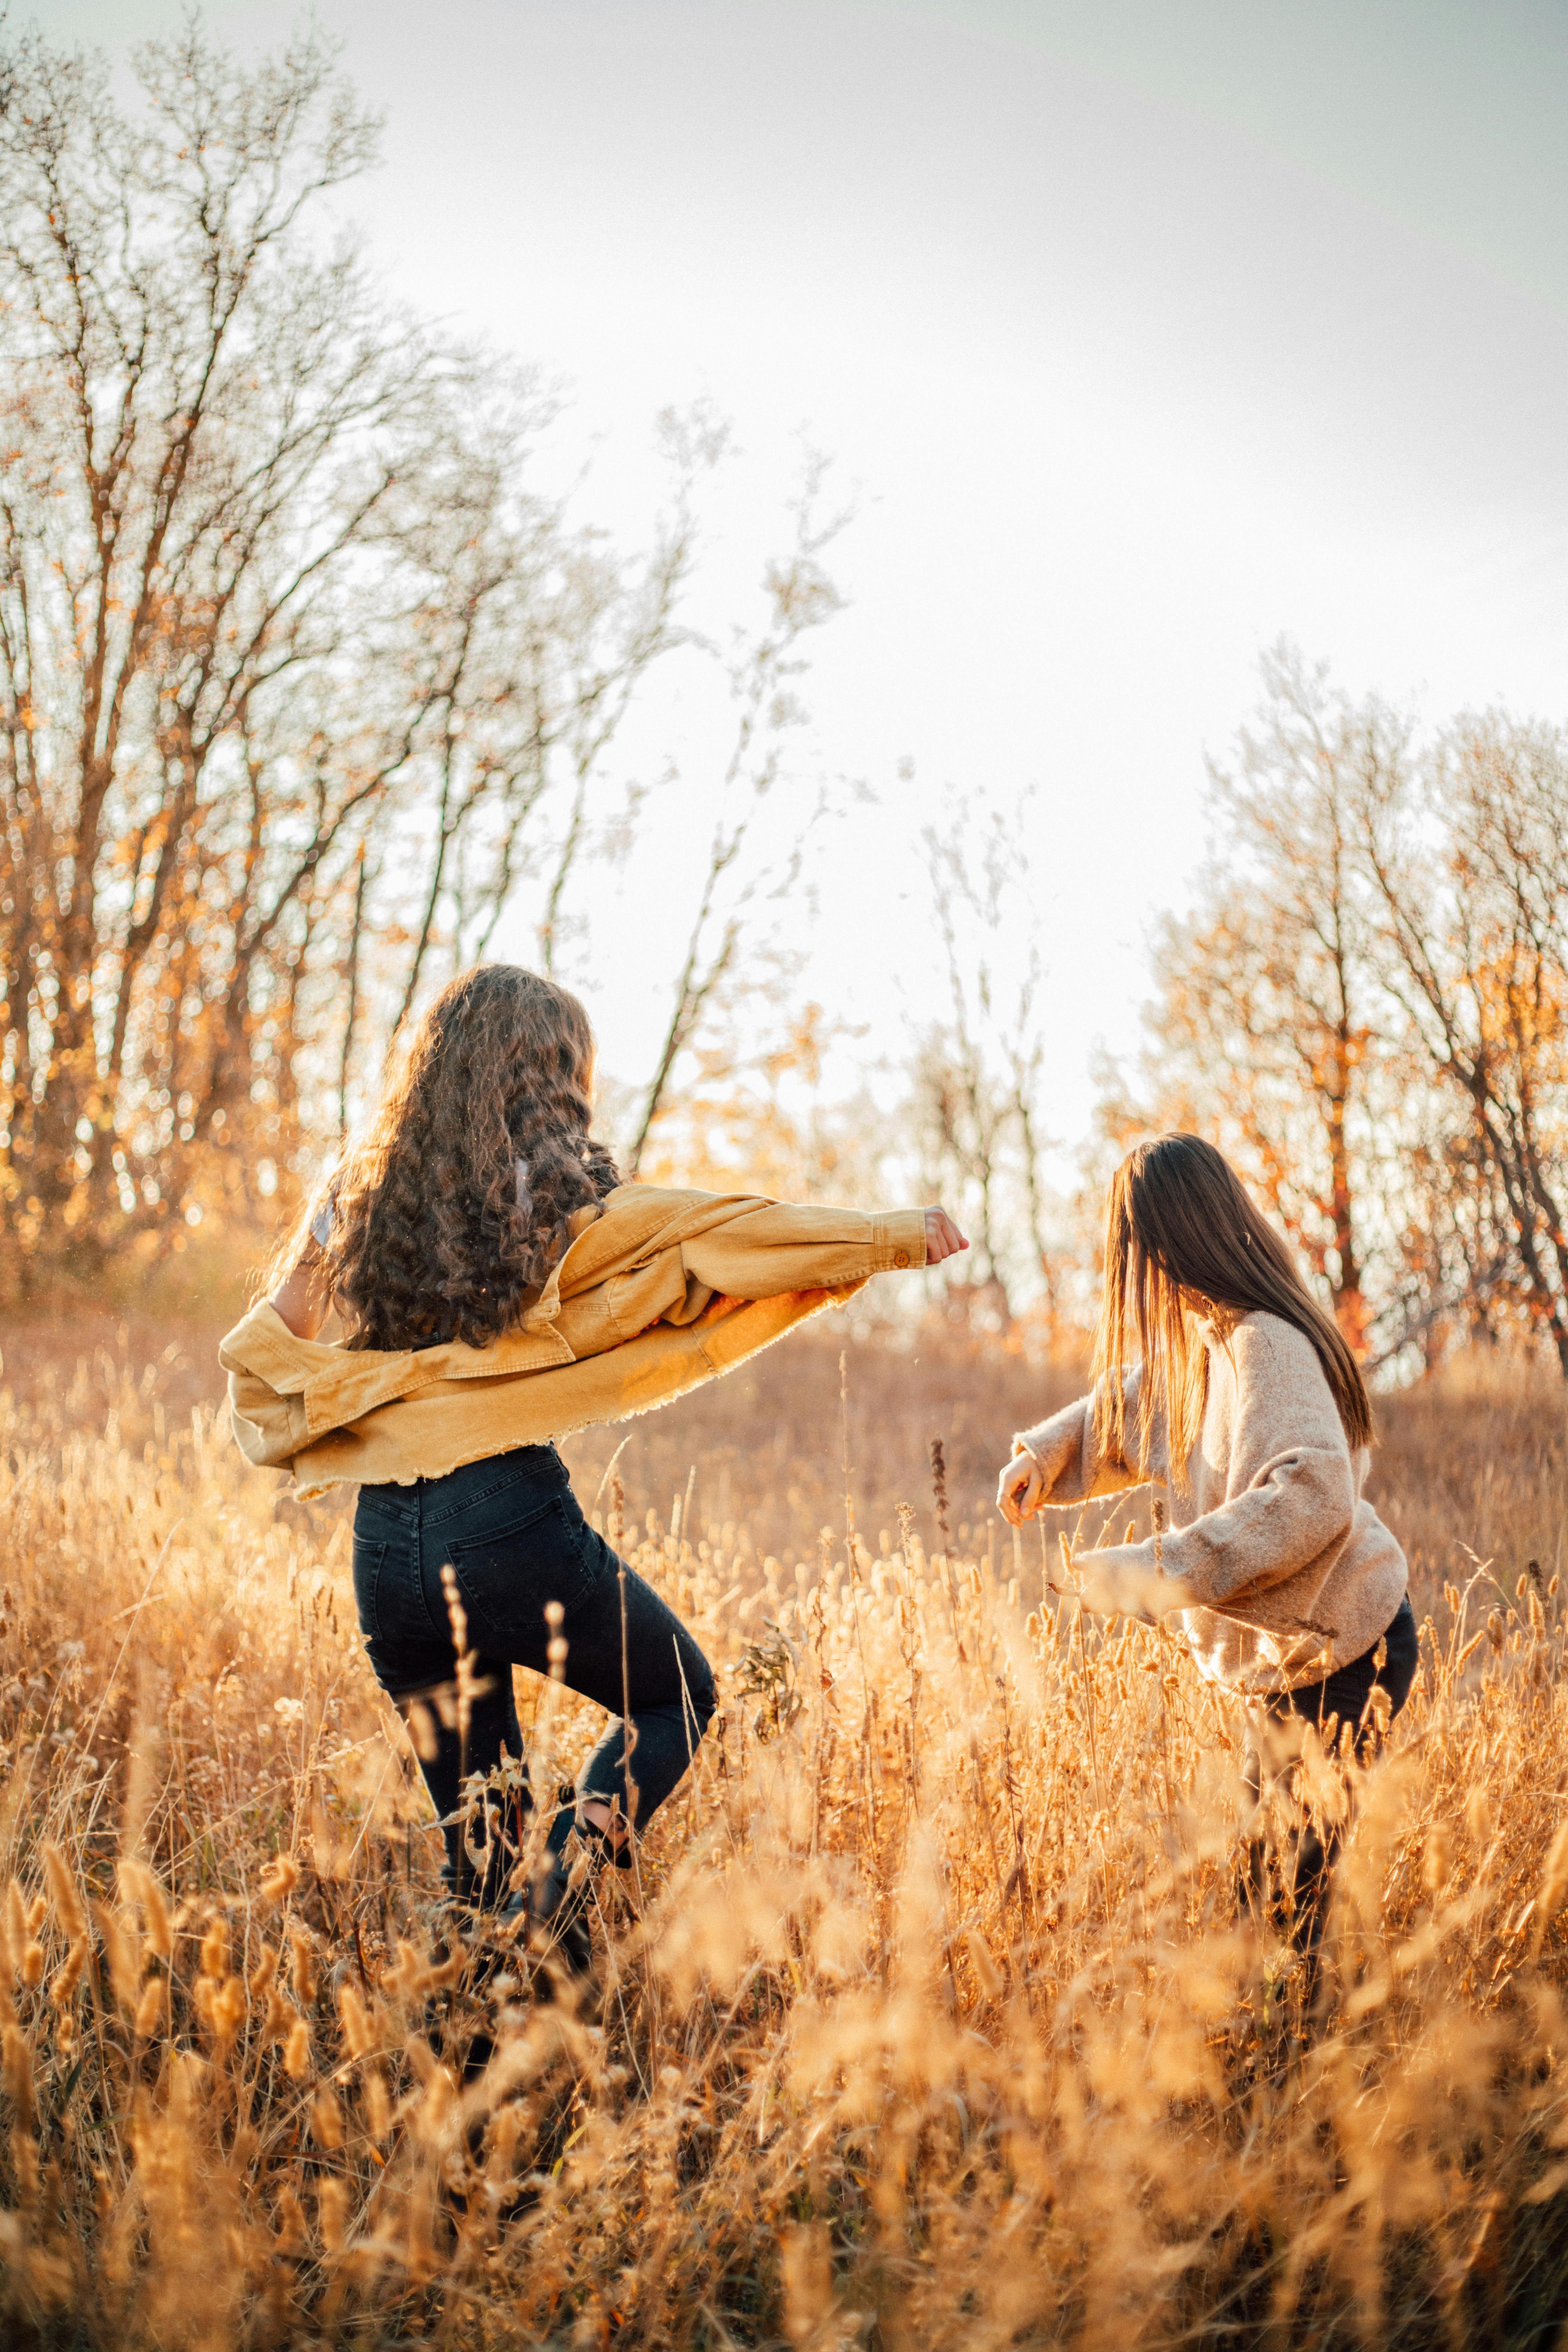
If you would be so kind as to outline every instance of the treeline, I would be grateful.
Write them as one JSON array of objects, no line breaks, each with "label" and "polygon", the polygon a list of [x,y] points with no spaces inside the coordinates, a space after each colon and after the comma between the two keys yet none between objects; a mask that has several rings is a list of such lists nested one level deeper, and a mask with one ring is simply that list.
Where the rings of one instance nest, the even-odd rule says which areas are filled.
[{"label": "treeline", "polygon": [[[376,130],[309,32],[281,55],[243,64],[194,29],[141,51],[124,85],[101,58],[0,32],[0,1289],[61,1269],[81,1279],[174,1249],[209,1214],[262,1224],[335,1147],[406,1008],[530,908],[537,960],[556,968],[597,873],[647,825],[679,822],[690,899],[675,923],[656,1054],[636,1083],[607,1086],[607,1111],[630,1169],[819,1197],[950,1199],[974,1239],[948,1311],[988,1329],[1079,1338],[1094,1304],[1096,1213],[1109,1159],[1138,1133],[1194,1126],[1227,1149],[1293,1236],[1350,1338],[1373,1365],[1414,1370],[1468,1339],[1524,1339],[1568,1356],[1568,735],[1489,711],[1426,732],[1379,698],[1352,701],[1287,648],[1268,658],[1260,710],[1211,780],[1214,850],[1189,913],[1163,927],[1142,1060],[1108,1075],[1081,1183],[1065,1182],[1041,1070],[1045,986],[1019,811],[958,809],[923,839],[930,912],[910,947],[943,981],[945,1007],[849,1099],[820,1084],[834,1023],[797,999],[800,845],[822,803],[787,769],[807,639],[837,613],[820,467],[810,464],[750,623],[703,635],[691,621],[702,483],[724,455],[724,432],[704,415],[663,424],[669,493],[645,545],[620,550],[540,485],[551,413],[530,378],[398,311],[357,249],[329,236],[333,195],[374,157]],[[658,677],[679,661],[687,735],[707,746],[701,780],[628,749]]]},{"label": "treeline", "polygon": [[[1102,1070],[1096,1131],[1065,1182],[1037,1047],[1048,981],[1027,941],[1031,920],[1018,816],[965,817],[926,845],[951,1008],[916,1044],[892,1111],[860,1115],[862,1148],[879,1139],[882,1188],[896,1168],[960,1206],[977,1245],[947,1304],[969,1319],[1081,1348],[1098,1305],[1099,1214],[1110,1166],[1133,1140],[1168,1127],[1198,1130],[1226,1149],[1289,1234],[1349,1338],[1369,1365],[1396,1377],[1433,1367],[1457,1347],[1508,1342],[1547,1350],[1568,1374],[1568,731],[1490,709],[1427,730],[1376,695],[1355,700],[1285,646],[1264,658],[1260,706],[1208,781],[1212,849],[1187,912],[1160,924],[1142,1053]],[[856,1113],[847,1110],[837,1138],[847,1159]]]},{"label": "treeline", "polygon": [[374,158],[376,129],[310,30],[279,56],[241,62],[191,27],[141,48],[122,85],[105,57],[0,33],[0,1257],[7,1282],[63,1265],[79,1276],[170,1247],[210,1211],[264,1215],[267,1193],[342,1129],[402,1013],[435,979],[486,950],[521,886],[531,892],[539,961],[553,964],[588,863],[618,850],[689,781],[668,766],[642,785],[616,759],[656,673],[680,658],[688,706],[708,698],[710,833],[690,824],[691,931],[679,930],[662,1047],[625,1121],[635,1160],[711,1009],[735,985],[742,909],[759,876],[741,854],[799,713],[791,690],[803,640],[837,611],[812,467],[756,601],[760,617],[704,641],[684,609],[699,562],[698,488],[724,455],[725,432],[705,415],[661,421],[669,494],[645,546],[620,550],[539,486],[552,410],[531,378],[400,311],[333,223],[333,196]]},{"label": "treeline", "polygon": [[1155,1124],[1198,1128],[1231,1152],[1294,1238],[1350,1338],[1373,1364],[1419,1368],[1459,1342],[1521,1338],[1549,1348],[1568,1374],[1568,734],[1496,711],[1463,714],[1430,732],[1377,697],[1352,700],[1287,646],[1265,660],[1263,702],[1229,762],[1211,773],[1214,855],[1188,915],[1166,922],[1157,949],[1148,1045],[1135,1082],[1108,1087],[1104,1131],[1116,1143]]}]

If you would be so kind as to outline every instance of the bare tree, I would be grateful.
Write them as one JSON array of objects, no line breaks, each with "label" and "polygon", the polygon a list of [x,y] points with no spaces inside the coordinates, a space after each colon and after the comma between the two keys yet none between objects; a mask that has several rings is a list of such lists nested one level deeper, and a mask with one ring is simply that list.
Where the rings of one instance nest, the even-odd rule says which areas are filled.
[{"label": "bare tree", "polygon": [[568,888],[592,840],[598,803],[613,790],[605,760],[651,667],[688,640],[677,610],[694,560],[696,476],[717,459],[722,437],[667,418],[664,437],[672,466],[671,499],[648,551],[634,562],[571,528],[563,508],[522,492],[534,409],[502,388],[489,413],[470,397],[461,438],[453,445],[437,498],[425,484],[398,548],[420,591],[406,637],[418,650],[419,728],[405,769],[419,817],[409,828],[398,898],[416,911],[393,1027],[407,1017],[426,983],[432,950],[445,943],[455,964],[483,954],[518,886],[531,880],[542,887],[541,960],[552,971]]},{"label": "bare tree", "polygon": [[1547,1339],[1568,1370],[1568,736],[1494,715],[1461,719],[1427,746],[1376,698],[1354,705],[1284,647],[1265,662],[1265,704],[1230,770],[1214,772],[1216,853],[1189,918],[1166,923],[1158,949],[1142,1104],[1107,1102],[1106,1131],[1181,1123],[1210,1133],[1237,1158],[1320,1275],[1348,1335],[1373,1362],[1435,1361],[1454,1337],[1493,1338],[1521,1325]]},{"label": "bare tree", "polygon": [[1368,894],[1359,852],[1362,804],[1405,773],[1410,728],[1375,699],[1354,706],[1283,645],[1263,660],[1264,697],[1255,723],[1241,731],[1233,764],[1210,764],[1210,809],[1217,846],[1188,917],[1165,920],[1154,954],[1158,994],[1146,1015],[1152,1042],[1143,1065],[1152,1123],[1197,1126],[1232,1152],[1304,1253],[1353,1347],[1368,1344],[1367,1254],[1377,1213],[1371,1086],[1380,986],[1369,952]]},{"label": "bare tree", "polygon": [[1389,1125],[1397,1141],[1397,1181],[1388,1185],[1389,1218],[1368,1366],[1436,1369],[1454,1343],[1496,1346],[1529,1318],[1522,1313],[1515,1255],[1508,1244],[1506,1203],[1498,1177],[1459,1102],[1447,1088],[1435,1085],[1424,1051],[1404,1030],[1383,1052],[1385,1092],[1399,1107]]},{"label": "bare tree", "polygon": [[[749,947],[744,971],[739,969],[744,929],[751,911],[764,894],[784,898],[798,876],[805,839],[819,810],[807,803],[792,827],[792,841],[781,869],[745,862],[763,803],[782,781],[786,740],[806,718],[793,684],[807,667],[803,641],[842,611],[842,598],[823,564],[826,552],[851,519],[848,509],[819,513],[826,461],[813,455],[794,507],[795,533],[788,555],[767,564],[763,583],[768,609],[763,625],[754,635],[737,631],[724,661],[735,721],[696,906],[654,1071],[643,1098],[627,1160],[635,1177],[670,1093],[680,1058],[692,1050],[705,1022],[731,1004],[736,990],[768,985],[777,962]],[[680,785],[678,771],[667,782],[666,790]]]},{"label": "bare tree", "polygon": [[[962,1286],[948,1282],[952,1297],[1010,1324],[1017,1282],[1039,1286],[1048,1314],[1057,1311],[1057,1287],[1042,1161],[1049,1145],[1038,1108],[1041,1055],[1037,1006],[1042,973],[1027,866],[1019,843],[1027,801],[1007,814],[962,801],[948,829],[927,828],[923,843],[931,902],[943,948],[950,1011],[922,1036],[911,1066],[913,1113],[928,1183],[960,1201],[973,1236],[973,1265]],[[1019,953],[999,955],[999,942],[1010,937]]]},{"label": "bare tree", "polygon": [[[287,798],[313,822],[310,842],[266,823],[257,730],[267,690],[344,656],[333,588],[359,552],[404,452],[419,436],[435,371],[428,352],[377,331],[353,258],[306,257],[295,232],[303,209],[363,165],[374,130],[335,84],[313,39],[247,75],[219,59],[194,34],[140,58],[147,120],[134,124],[114,109],[102,60],[60,55],[32,36],[10,54],[0,131],[0,278],[8,377],[0,489],[0,772],[6,882],[0,931],[7,1038],[5,1124],[9,1212],[25,1235],[80,1212],[82,1185],[105,1190],[130,1067],[205,989],[190,954],[192,908],[206,900],[229,934],[226,996],[289,919],[305,927],[322,848],[377,787],[305,762]],[[193,1125],[190,1088],[144,1087],[140,1126],[177,1138]]]},{"label": "bare tree", "polygon": [[[1425,1062],[1426,1078],[1465,1108],[1474,1200],[1484,1212],[1495,1184],[1493,1232],[1504,1245],[1511,1288],[1531,1327],[1548,1339],[1568,1376],[1568,734],[1490,715],[1458,720],[1417,774],[1390,774],[1365,807],[1363,854],[1378,898],[1384,981]],[[1474,1254],[1492,1290],[1500,1286],[1503,1265],[1482,1239]]]},{"label": "bare tree", "polygon": [[606,752],[648,667],[683,640],[676,612],[694,554],[692,488],[717,436],[671,428],[675,496],[647,554],[624,558],[527,486],[543,408],[524,380],[450,347],[388,308],[356,251],[313,239],[312,210],[371,159],[376,132],[310,32],[275,58],[240,65],[191,28],[137,52],[135,105],[117,101],[105,61],[23,37],[0,63],[0,1220],[16,1239],[89,1263],[125,1231],[163,1233],[288,1149],[308,1110],[346,1119],[358,1040],[371,1052],[426,984],[433,951],[481,949],[519,881],[549,877],[548,944],[607,779]]},{"label": "bare tree", "polygon": [[[570,779],[565,817],[552,848],[540,929],[541,958],[547,971],[555,969],[570,885],[593,839],[594,805],[605,758],[617,735],[643,673],[664,653],[701,641],[674,621],[677,603],[693,562],[697,527],[693,492],[697,481],[718,467],[730,451],[730,427],[701,400],[686,411],[668,410],[659,418],[659,440],[672,476],[673,493],[667,520],[641,579],[629,595],[617,570],[608,575],[616,592],[607,598],[582,596],[569,641],[574,650],[563,751]],[[584,615],[596,617],[601,608],[615,617],[614,641],[605,646],[602,627],[582,627]],[[601,566],[580,565],[580,577],[604,576]],[[632,810],[647,795],[633,794]]]}]

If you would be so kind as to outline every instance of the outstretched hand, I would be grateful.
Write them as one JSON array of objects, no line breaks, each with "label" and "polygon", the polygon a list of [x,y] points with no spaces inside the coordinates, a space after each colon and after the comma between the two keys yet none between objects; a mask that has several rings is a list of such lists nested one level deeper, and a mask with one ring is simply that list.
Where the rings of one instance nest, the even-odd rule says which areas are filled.
[{"label": "outstretched hand", "polygon": [[1000,1474],[997,1494],[997,1507],[1007,1524],[1016,1527],[1036,1515],[1044,1501],[1045,1479],[1039,1464],[1028,1451],[1020,1451],[1010,1459]]},{"label": "outstretched hand", "polygon": [[952,1255],[967,1250],[970,1244],[948,1213],[939,1205],[925,1210],[926,1265],[931,1266],[939,1264]]}]

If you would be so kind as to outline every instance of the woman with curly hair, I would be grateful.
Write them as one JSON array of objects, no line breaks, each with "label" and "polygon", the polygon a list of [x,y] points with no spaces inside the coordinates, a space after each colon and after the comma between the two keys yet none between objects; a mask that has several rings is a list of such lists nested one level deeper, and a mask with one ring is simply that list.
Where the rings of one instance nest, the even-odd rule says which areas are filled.
[{"label": "woman with curly hair", "polygon": [[[587,1967],[586,1863],[629,1864],[633,1839],[682,1778],[716,1705],[711,1671],[699,1645],[657,1591],[619,1559],[581,1512],[554,1442],[576,1429],[648,1409],[741,1361],[816,1308],[847,1297],[876,1271],[932,1264],[967,1244],[941,1209],[878,1214],[622,1183],[607,1150],[590,1134],[595,1040],[584,1007],[566,991],[525,969],[479,967],[449,983],[409,1034],[367,1132],[280,1255],[273,1289],[223,1341],[236,1436],[252,1461],[289,1468],[300,1493],[356,1480],[353,1577],[371,1666],[415,1729],[421,1767],[445,1834],[447,1892],[473,1910],[525,1906],[570,1969]],[[521,1771],[521,1795],[503,1811],[490,1791],[504,1757],[523,1758],[510,1670],[556,1671],[613,1717],[549,1824],[532,1885],[518,1885],[533,1796]],[[333,1308],[343,1328],[333,1344],[318,1338]]]}]

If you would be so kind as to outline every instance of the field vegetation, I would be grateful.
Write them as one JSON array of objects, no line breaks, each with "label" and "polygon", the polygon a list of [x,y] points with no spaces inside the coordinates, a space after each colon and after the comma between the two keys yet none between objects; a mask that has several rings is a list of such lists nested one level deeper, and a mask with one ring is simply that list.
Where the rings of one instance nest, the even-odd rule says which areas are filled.
[{"label": "field vegetation", "polygon": [[[1016,1541],[983,1507],[994,1454],[1050,1379],[1016,1360],[854,1343],[820,1325],[725,1384],[633,1428],[617,1462],[603,1432],[571,1449],[583,1499],[691,1621],[721,1669],[722,1718],[643,1846],[636,1884],[599,1916],[600,1979],[581,2000],[504,1938],[473,1957],[444,1941],[435,1906],[437,1842],[407,1739],[369,1675],[354,1629],[342,1509],[288,1503],[242,1465],[189,1362],[20,1337],[4,1401],[0,2025],[5,2054],[0,2252],[7,2342],[131,2348],[321,2344],[832,2346],[1550,2344],[1568,2296],[1567,1727],[1562,1693],[1563,1433],[1556,1387],[1472,1365],[1384,1406],[1378,1498],[1412,1549],[1423,1666],[1386,1757],[1354,1786],[1321,2017],[1302,2019],[1287,1946],[1237,1903],[1242,1728],[1168,1634],[1090,1622],[1043,1587],[1056,1536]],[[540,1787],[571,1769],[594,1711],[558,1686],[528,1682],[519,1695]],[[1310,1739],[1300,1766],[1324,1811],[1346,1804],[1344,1777]]]},{"label": "field vegetation", "polygon": [[[813,856],[827,855],[840,752],[797,732],[845,515],[814,457],[733,611],[704,516],[729,433],[705,408],[662,420],[663,503],[605,536],[534,375],[407,314],[335,225],[378,127],[309,27],[275,56],[227,51],[197,23],[112,58],[0,26],[0,352],[9,386],[0,602],[0,2337],[73,2352],[259,2352],[268,2346],[899,2347],[1555,2345],[1568,2308],[1568,1714],[1563,1697],[1568,1343],[1568,731],[1499,709],[1427,728],[1279,646],[1213,791],[1216,860],[1157,940],[1143,1059],[1102,1069],[1096,1132],[1066,1158],[1051,1085],[1048,901],[1028,872],[1029,809],[943,795],[900,971],[937,984],[868,1041],[805,996]],[[584,1506],[690,1622],[720,1669],[721,1715],[597,1923],[598,1976],[577,1994],[514,1937],[454,1945],[417,1760],[358,1643],[345,1503],[291,1501],[230,1444],[214,1361],[251,1263],[325,1178],[378,1087],[400,1024],[451,970],[505,948],[591,988],[658,992],[649,1066],[600,1073],[600,1115],[629,1176],[863,1204],[944,1201],[974,1244],[890,1328],[818,1323],[714,1390],[566,1448]],[[1174,1124],[1226,1150],[1384,1389],[1373,1495],[1411,1557],[1422,1668],[1383,1759],[1362,1776],[1310,1738],[1286,1774],[1348,1828],[1315,2015],[1279,1924],[1237,1902],[1244,1844],[1283,1822],[1243,1796],[1244,1718],[1201,1682],[1173,1633],[1088,1621],[1053,1588],[1058,1526],[1012,1537],[990,1502],[1010,1433],[1075,1391],[1098,1300],[1100,1180],[1128,1141]],[[647,967],[605,885],[646,825],[693,846]],[[553,1682],[519,1691],[536,1787],[552,1792],[593,1734],[592,1710]]]}]

